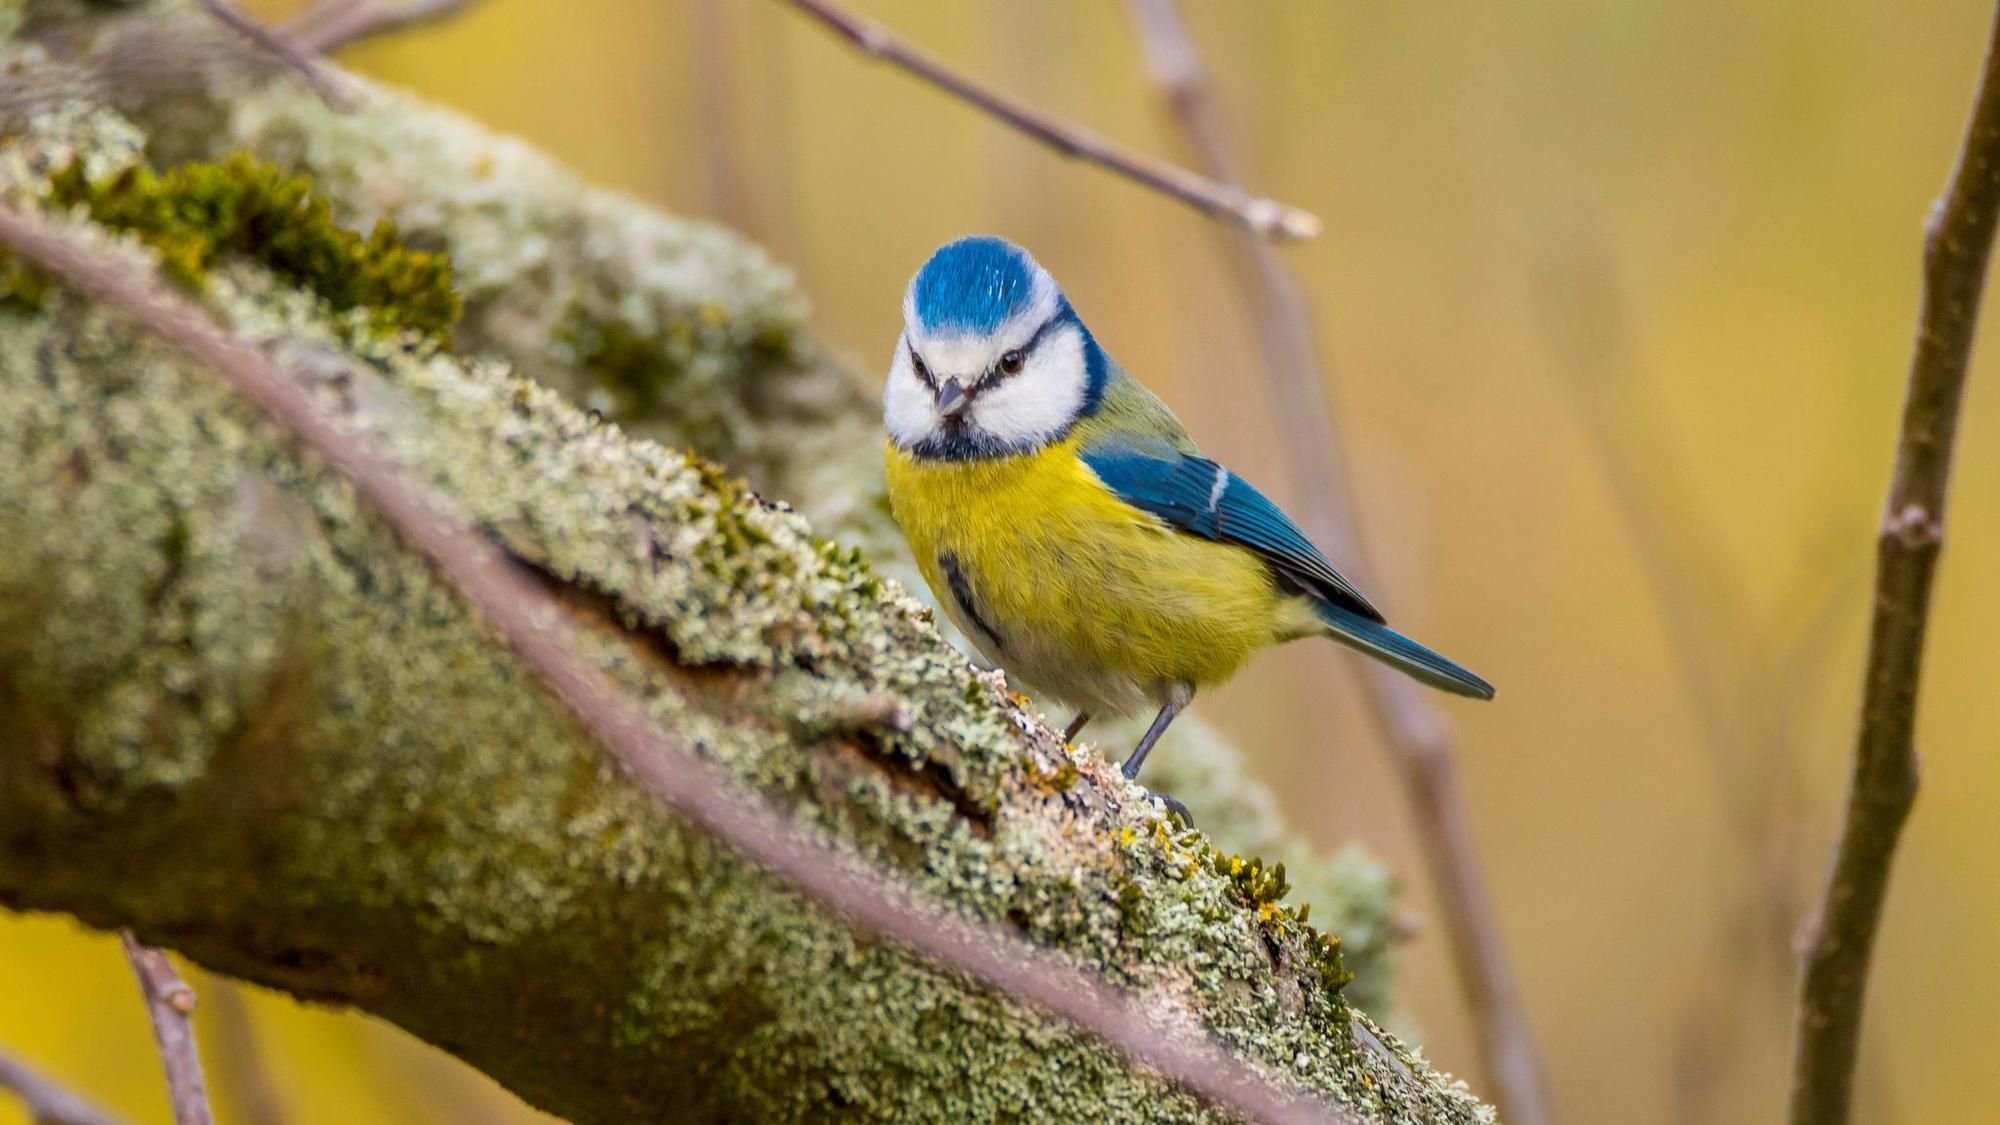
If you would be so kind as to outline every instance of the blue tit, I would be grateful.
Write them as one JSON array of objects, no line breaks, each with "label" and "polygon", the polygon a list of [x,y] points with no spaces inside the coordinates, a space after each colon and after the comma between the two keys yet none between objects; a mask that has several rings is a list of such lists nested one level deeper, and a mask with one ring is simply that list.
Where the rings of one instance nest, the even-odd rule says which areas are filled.
[{"label": "blue tit", "polygon": [[1157,708],[1156,717],[1122,768],[1133,779],[1157,740],[1202,687],[1221,683],[1264,646],[1306,637],[1329,637],[1443,691],[1487,700],[1495,690],[1481,677],[1387,627],[1383,617],[1281,510],[1249,483],[1203,455],[1167,406],[1106,354],[1051,276],[1022,249],[995,237],[967,237],[944,245],[914,274],[903,303],[904,324],[884,390],[886,477],[892,509],[939,604],[983,655],[1032,689],[1078,709],[1065,735],[1073,739],[1091,716]]}]

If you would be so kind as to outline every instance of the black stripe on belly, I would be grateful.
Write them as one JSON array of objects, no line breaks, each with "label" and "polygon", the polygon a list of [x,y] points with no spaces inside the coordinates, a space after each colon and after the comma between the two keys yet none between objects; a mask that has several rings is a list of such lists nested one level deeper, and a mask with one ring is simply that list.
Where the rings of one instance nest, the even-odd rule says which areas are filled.
[{"label": "black stripe on belly", "polygon": [[984,633],[998,646],[1005,647],[1004,638],[983,616],[977,607],[970,583],[955,553],[945,552],[938,557],[938,563],[945,576],[950,593],[967,620]]}]

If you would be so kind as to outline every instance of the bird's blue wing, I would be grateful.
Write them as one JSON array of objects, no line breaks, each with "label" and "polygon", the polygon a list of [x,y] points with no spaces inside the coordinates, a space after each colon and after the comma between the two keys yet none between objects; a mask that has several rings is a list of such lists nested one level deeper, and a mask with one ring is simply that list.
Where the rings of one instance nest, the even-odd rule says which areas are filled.
[{"label": "bird's blue wing", "polygon": [[1326,601],[1377,623],[1384,618],[1284,513],[1257,489],[1216,463],[1200,456],[1149,443],[1144,447],[1115,440],[1086,446],[1079,455],[1096,476],[1125,502],[1151,514],[1179,530],[1211,540],[1237,544],[1256,552],[1281,576]]}]

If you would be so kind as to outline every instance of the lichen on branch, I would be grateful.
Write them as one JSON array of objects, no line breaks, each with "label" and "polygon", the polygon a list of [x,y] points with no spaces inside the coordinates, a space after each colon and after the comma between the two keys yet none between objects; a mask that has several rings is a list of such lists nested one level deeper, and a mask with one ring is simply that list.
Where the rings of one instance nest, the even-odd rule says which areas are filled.
[{"label": "lichen on branch", "polygon": [[[275,82],[204,101],[196,113],[182,97],[169,114],[147,101],[131,111],[148,127],[152,149],[211,162],[243,149],[309,179],[340,220],[360,230],[387,220],[413,245],[448,249],[466,307],[453,339],[462,352],[494,356],[614,419],[629,431],[698,451],[747,477],[759,491],[796,506],[821,534],[864,548],[874,569],[927,597],[889,515],[880,479],[878,404],[810,338],[803,301],[789,273],[731,231],[665,215],[619,194],[594,187],[518,140],[493,134],[451,111],[357,83],[358,106],[341,114],[299,85]],[[1285,826],[1274,799],[1236,750],[1190,715],[1177,724],[1153,764],[1158,785],[1191,801],[1207,834],[1230,849],[1288,864],[1296,890],[1342,938],[1358,977],[1348,992],[1364,1010],[1391,1017],[1392,881],[1373,859],[1354,846],[1328,857]],[[1096,744],[1118,753],[1136,741],[1145,720],[1094,727]]]},{"label": "lichen on branch", "polygon": [[[376,523],[341,482],[212,383],[88,303],[59,290],[0,309],[0,755],[0,902],[122,926],[236,976],[373,1011],[463,1056],[537,1104],[580,1120],[857,1117],[1130,1115],[1205,1120],[1206,1109],[1055,1023],[853,933],[666,814],[610,766],[434,576]],[[509,352],[560,367],[559,318],[530,331],[489,325],[506,287],[458,242],[395,216],[412,245],[449,256],[467,302],[455,353],[240,245],[219,245],[194,280],[218,322],[313,376],[315,393],[543,579],[591,638],[589,655],[703,754],[834,842],[977,915],[1062,951],[1252,1059],[1380,1120],[1478,1120],[1484,1110],[1389,1039],[1354,1033],[1340,948],[1284,900],[1276,871],[1173,830],[1095,754],[1062,745],[991,675],[972,670],[892,581],[740,482],[736,468],[795,485],[815,478],[771,453],[778,431],[815,411],[856,423],[837,395],[792,394],[837,377],[791,327],[787,352],[724,332],[689,346],[748,349],[711,367],[761,368],[762,390],[742,397],[729,470],[630,436],[518,372]],[[0,150],[0,192],[52,204],[52,173],[76,165],[102,184],[191,146],[100,108],[40,119]],[[336,177],[309,179],[351,231],[362,223]],[[579,221],[642,223],[642,207],[598,198]],[[1359,880],[1354,915],[1380,921],[1381,886]],[[156,256],[140,224],[90,230]],[[664,268],[638,300],[674,306]],[[365,113],[390,114],[401,99],[364,89]],[[548,262],[521,284],[570,287]],[[308,149],[324,137],[303,125],[285,136]]]}]

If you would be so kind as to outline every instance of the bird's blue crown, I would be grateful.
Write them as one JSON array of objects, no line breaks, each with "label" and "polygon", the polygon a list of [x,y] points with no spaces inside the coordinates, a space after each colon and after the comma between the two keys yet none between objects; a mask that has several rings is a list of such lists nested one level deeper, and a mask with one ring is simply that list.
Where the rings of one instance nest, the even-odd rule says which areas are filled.
[{"label": "bird's blue crown", "polygon": [[1028,307],[1033,298],[1038,267],[1023,251],[1002,239],[986,236],[960,238],[939,248],[918,272],[911,285],[911,306],[917,326],[927,332],[961,332],[984,335],[992,333]]}]

